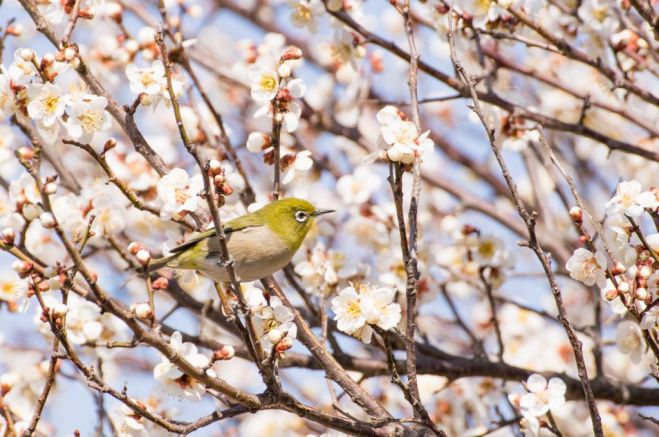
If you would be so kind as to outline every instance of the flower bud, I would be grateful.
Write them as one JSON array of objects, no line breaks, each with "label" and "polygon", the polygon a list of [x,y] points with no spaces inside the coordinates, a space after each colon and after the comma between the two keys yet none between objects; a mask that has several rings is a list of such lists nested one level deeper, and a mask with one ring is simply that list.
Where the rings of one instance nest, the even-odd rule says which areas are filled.
[{"label": "flower bud", "polygon": [[606,300],[611,301],[615,299],[619,296],[619,291],[616,289],[611,289],[613,290],[608,290],[605,295]]},{"label": "flower bud", "polygon": [[135,241],[131,241],[128,246],[128,250],[131,255],[135,256],[139,250],[143,249],[143,247],[141,244],[141,243]]},{"label": "flower bud", "polygon": [[208,171],[209,175],[214,176],[219,175],[223,173],[223,169],[220,162],[218,160],[214,159],[209,161],[208,166]]},{"label": "flower bud", "polygon": [[113,2],[105,2],[105,12],[108,16],[114,20],[119,21],[123,20],[122,19],[123,7],[119,3]]},{"label": "flower bud", "polygon": [[15,240],[16,235],[14,229],[9,227],[2,230],[2,239],[5,244],[9,245],[13,245]]},{"label": "flower bud", "polygon": [[302,58],[302,50],[299,48],[295,46],[289,46],[283,54],[280,59],[283,62],[291,60],[297,60]]},{"label": "flower bud", "polygon": [[22,34],[24,29],[23,28],[22,24],[18,23],[14,23],[10,25],[6,28],[6,33],[13,36],[20,37]]},{"label": "flower bud", "polygon": [[70,61],[74,59],[75,58],[77,54],[75,49],[71,47],[67,47],[64,51],[64,58],[66,61]]},{"label": "flower bud", "polygon": [[250,133],[247,141],[246,146],[249,151],[253,153],[258,153],[263,150],[271,146],[271,140],[270,136],[259,132]]},{"label": "flower bud", "polygon": [[111,150],[112,149],[117,145],[117,141],[113,138],[110,138],[105,142],[102,153],[104,154]]},{"label": "flower bud", "polygon": [[640,277],[645,279],[649,278],[652,274],[653,273],[653,269],[648,266],[642,266],[639,270],[638,274],[639,274]]},{"label": "flower bud", "polygon": [[22,212],[21,210],[23,216],[24,216],[27,221],[31,221],[39,217],[40,211],[39,207],[31,203],[26,203],[28,204],[23,205]]},{"label": "flower bud", "polygon": [[289,77],[291,75],[292,71],[291,67],[289,63],[282,63],[278,66],[277,71],[278,75],[283,78]]},{"label": "flower bud", "polygon": [[637,300],[641,300],[642,301],[646,300],[648,296],[648,292],[646,288],[644,288],[640,287],[642,288],[637,288],[635,291],[635,296]]},{"label": "flower bud", "polygon": [[630,288],[629,283],[625,281],[621,281],[620,283],[619,281],[618,288],[619,292],[624,293],[625,293],[629,292]]},{"label": "flower bud", "polygon": [[272,328],[268,333],[268,338],[271,343],[275,344],[279,342],[283,338],[284,334],[281,330],[277,328]]},{"label": "flower bud", "polygon": [[62,303],[58,303],[52,307],[51,310],[52,314],[56,317],[60,317],[65,315],[68,311],[68,306]]},{"label": "flower bud", "polygon": [[22,276],[27,274],[32,270],[33,266],[34,265],[30,262],[22,260],[15,260],[12,264],[12,269],[20,275]]},{"label": "flower bud", "polygon": [[25,146],[21,146],[17,151],[17,155],[19,159],[26,161],[32,160],[34,156],[34,152],[32,148]]},{"label": "flower bud", "polygon": [[53,53],[46,53],[43,57],[41,61],[41,68],[44,69],[52,65],[55,61],[55,57]]},{"label": "flower bud", "polygon": [[45,184],[43,190],[45,194],[50,195],[55,194],[57,190],[58,186],[59,185],[55,182],[50,182]]},{"label": "flower bud", "polygon": [[135,256],[140,264],[144,266],[148,265],[151,259],[151,255],[149,251],[145,249],[139,249],[135,255]]},{"label": "flower bud", "polygon": [[221,348],[215,351],[213,356],[214,360],[228,360],[234,357],[235,355],[235,350],[233,346],[229,345],[223,345]]},{"label": "flower bud", "polygon": [[327,9],[331,12],[339,12],[343,7],[343,0],[328,0],[326,3]]},{"label": "flower bud", "polygon": [[293,340],[289,337],[285,337],[278,342],[275,348],[275,350],[279,353],[281,353],[285,351],[290,349],[293,345]]},{"label": "flower bud", "polygon": [[619,275],[623,274],[626,270],[624,266],[620,263],[617,263],[612,269],[611,271],[612,275],[616,276]]},{"label": "flower bud", "polygon": [[569,214],[572,219],[575,223],[580,224],[583,222],[583,213],[580,207],[574,206],[576,207],[572,207],[569,211]]},{"label": "flower bud", "polygon": [[135,40],[134,39],[130,39],[125,42],[124,46],[125,50],[132,54],[136,53],[139,51],[140,47],[139,43]]},{"label": "flower bud", "polygon": [[152,288],[155,290],[163,290],[168,288],[168,279],[164,277],[158,277],[152,284]]},{"label": "flower bud", "polygon": [[81,8],[78,13],[78,16],[81,18],[90,20],[94,18],[95,16],[95,9],[92,7],[84,7],[86,8]]},{"label": "flower bud", "polygon": [[151,320],[153,318],[153,314],[151,308],[149,304],[145,302],[135,303],[131,304],[130,309],[139,319],[147,320]]},{"label": "flower bud", "polygon": [[57,222],[55,218],[51,213],[47,212],[43,212],[39,217],[41,223],[44,228],[49,229],[55,228],[57,226]]},{"label": "flower bud", "polygon": [[33,50],[28,48],[23,48],[20,52],[20,57],[26,62],[32,62],[32,59],[33,61],[35,55]]}]

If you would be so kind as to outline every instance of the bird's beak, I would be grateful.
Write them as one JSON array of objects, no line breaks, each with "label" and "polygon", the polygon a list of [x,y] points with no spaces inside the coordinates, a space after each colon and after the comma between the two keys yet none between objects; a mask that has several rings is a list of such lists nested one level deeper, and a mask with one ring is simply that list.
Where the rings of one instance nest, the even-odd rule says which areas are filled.
[{"label": "bird's beak", "polygon": [[330,213],[335,212],[335,210],[327,209],[316,209],[311,215],[315,217],[318,216]]}]

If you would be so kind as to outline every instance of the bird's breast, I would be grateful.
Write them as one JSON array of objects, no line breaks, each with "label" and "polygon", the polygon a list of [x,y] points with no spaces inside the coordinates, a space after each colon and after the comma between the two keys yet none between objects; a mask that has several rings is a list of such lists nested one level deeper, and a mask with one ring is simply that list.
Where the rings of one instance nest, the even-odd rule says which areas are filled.
[{"label": "bird's breast", "polygon": [[[266,226],[248,228],[231,233],[227,243],[228,249],[234,261],[234,269],[239,281],[251,281],[263,278],[283,268],[290,260],[294,253],[284,241]],[[212,252],[206,259],[200,271],[217,281],[227,282],[229,278],[225,268],[218,267],[219,255]]]}]

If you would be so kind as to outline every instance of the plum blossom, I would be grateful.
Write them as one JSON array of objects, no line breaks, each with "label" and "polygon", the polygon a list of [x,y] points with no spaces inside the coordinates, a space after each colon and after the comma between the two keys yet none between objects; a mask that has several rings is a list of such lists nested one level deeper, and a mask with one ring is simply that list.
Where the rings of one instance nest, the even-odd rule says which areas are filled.
[{"label": "plum blossom", "polygon": [[270,70],[261,66],[254,66],[249,72],[251,95],[254,100],[260,103],[265,103],[271,101],[276,96],[279,89],[279,76],[274,70]]},{"label": "plum blossom", "polygon": [[537,417],[542,416],[551,410],[561,406],[565,403],[566,386],[563,380],[555,377],[547,381],[541,374],[531,374],[526,383],[526,387],[529,392],[523,395],[520,400],[520,406],[524,416],[532,416]]},{"label": "plum blossom", "polygon": [[53,126],[64,113],[67,102],[67,97],[61,86],[49,82],[42,84],[32,84],[28,86],[28,94],[29,102],[27,106],[27,111],[30,118],[41,123],[46,128]]},{"label": "plum blossom", "polygon": [[159,60],[153,62],[152,67],[139,68],[134,64],[128,64],[125,69],[126,75],[130,82],[129,85],[131,91],[137,94],[144,93],[151,96],[154,96],[160,93],[163,87],[163,82],[166,80],[165,75],[165,69],[163,63]]},{"label": "plum blossom", "polygon": [[[181,371],[163,355],[160,363],[155,366],[153,371],[154,377],[162,386],[166,392],[178,398],[184,398],[190,400],[200,400],[205,390],[203,385],[190,376]],[[209,363],[209,358],[202,354],[198,353],[196,345],[192,343],[182,341],[182,334],[177,331],[170,336],[170,346],[174,352],[190,363],[194,367],[201,369],[205,368]]]},{"label": "plum blossom", "polygon": [[629,321],[623,321],[618,325],[616,333],[616,344],[619,350],[623,353],[629,355],[632,362],[638,364],[641,360],[645,351],[645,345],[641,329],[636,322]]},{"label": "plum blossom", "polygon": [[401,309],[399,304],[393,302],[396,293],[394,289],[384,288],[376,288],[362,283],[357,290],[351,285],[343,289],[338,296],[332,299],[332,310],[335,314],[334,318],[337,322],[337,328],[341,331],[359,338],[365,343],[370,343],[373,330],[371,325],[375,325],[382,329],[387,330],[394,328],[399,322],[401,317]]},{"label": "plum blossom", "polygon": [[656,305],[651,308],[645,312],[639,326],[644,330],[650,330],[655,327],[659,326],[659,306]]},{"label": "plum blossom", "polygon": [[286,185],[292,182],[308,172],[313,166],[313,161],[310,156],[311,156],[311,152],[307,150],[300,152],[294,157],[293,162],[289,165],[282,178],[282,184]]},{"label": "plum blossom", "polygon": [[66,328],[68,337],[72,343],[77,344],[93,343],[101,337],[104,327],[100,320],[101,315],[99,307],[92,303],[82,299],[76,299],[69,303],[68,307]]},{"label": "plum blossom", "polygon": [[319,0],[289,0],[289,5],[291,9],[290,17],[291,21],[295,26],[300,28],[307,27],[311,32],[315,32],[317,29],[317,22],[316,17],[323,14],[324,10],[323,3]]},{"label": "plum blossom", "polygon": [[187,172],[180,168],[174,168],[166,175],[159,180],[157,184],[157,188],[158,198],[163,202],[163,206],[161,210],[161,218],[167,220],[171,218],[180,218],[188,212],[194,212],[197,208],[201,198],[199,194],[203,189],[203,181],[201,175],[198,174],[190,178]]},{"label": "plum blossom", "polygon": [[568,260],[566,266],[567,269],[570,273],[570,277],[583,283],[588,286],[597,285],[602,288],[606,285],[606,274],[605,270],[607,266],[607,262],[605,254],[598,250],[594,254],[589,250],[582,248],[578,248]]},{"label": "plum blossom", "polygon": [[13,113],[15,104],[14,101],[14,95],[12,91],[11,91],[9,79],[5,73],[3,68],[0,65],[0,118],[4,118]]},{"label": "plum blossom", "polygon": [[89,94],[85,94],[73,101],[67,110],[68,118],[65,123],[68,133],[71,137],[84,143],[89,143],[96,132],[103,131],[109,129],[111,125],[111,120],[110,115],[105,109],[108,103],[105,97]]},{"label": "plum blossom", "polygon": [[19,278],[14,274],[5,274],[0,281],[0,301],[11,302],[19,302],[26,298],[28,290],[28,284],[26,279]]},{"label": "plum blossom", "polygon": [[653,210],[659,207],[659,201],[653,193],[649,191],[642,192],[642,187],[640,183],[634,180],[629,181],[624,181],[618,184],[616,191],[616,195],[610,200],[606,204],[608,214],[617,214],[621,213],[632,218],[637,218],[641,216],[645,209]]},{"label": "plum blossom", "polygon": [[[274,296],[270,298],[270,304],[259,309],[255,314],[254,319],[257,331],[261,334],[261,342],[268,351],[278,344],[282,339],[287,338],[294,340],[297,335],[297,326],[293,323],[294,315],[291,309],[285,306],[278,297]],[[258,290],[253,287],[251,300],[254,305],[257,301],[253,290]]]},{"label": "plum blossom", "polygon": [[301,276],[305,284],[318,294],[325,295],[335,288],[340,278],[344,273],[344,267],[346,263],[346,257],[343,253],[332,250],[327,250],[323,243],[319,243],[308,253],[307,260],[299,263],[295,266],[295,272]]},{"label": "plum blossom", "polygon": [[381,126],[381,136],[384,141],[386,150],[386,155],[389,160],[406,164],[411,164],[416,158],[421,159],[431,153],[433,148],[433,141],[428,138],[429,130],[420,135],[414,123],[405,119],[401,112],[396,108],[392,106],[386,106],[379,111],[376,117]]},{"label": "plum blossom", "polygon": [[[14,62],[10,64],[7,73],[8,79],[14,82],[20,83],[24,83],[37,73],[36,65],[28,58],[36,56],[31,49],[17,48],[14,53]],[[24,51],[29,50],[30,56],[27,56],[27,52]]]}]

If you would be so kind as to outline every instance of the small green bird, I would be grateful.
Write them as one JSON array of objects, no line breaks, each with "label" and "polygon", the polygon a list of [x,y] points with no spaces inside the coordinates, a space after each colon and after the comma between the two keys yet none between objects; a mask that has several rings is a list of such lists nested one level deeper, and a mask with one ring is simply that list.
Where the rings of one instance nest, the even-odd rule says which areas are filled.
[{"label": "small green bird", "polygon": [[[234,269],[237,279],[242,282],[258,280],[268,276],[287,265],[304,240],[316,217],[334,211],[330,210],[317,209],[308,201],[295,198],[288,198],[275,201],[254,212],[243,215],[228,222],[224,226],[228,250],[234,262]],[[230,282],[226,267],[222,267],[219,242],[215,237],[217,229],[213,228],[197,235],[188,241],[171,250],[168,256],[151,261],[148,267],[149,272],[165,267],[180,269],[196,270],[217,282]]]}]

